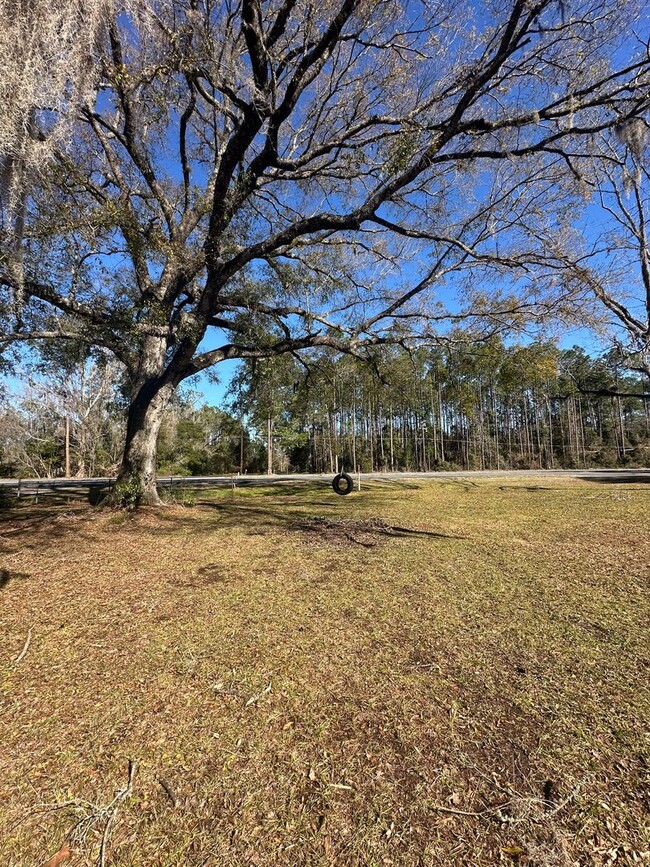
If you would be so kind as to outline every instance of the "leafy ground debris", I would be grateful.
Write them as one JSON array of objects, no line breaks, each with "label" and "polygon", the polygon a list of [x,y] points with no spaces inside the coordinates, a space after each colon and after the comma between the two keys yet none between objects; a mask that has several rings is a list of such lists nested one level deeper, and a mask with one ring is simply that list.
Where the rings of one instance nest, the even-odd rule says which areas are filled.
[{"label": "leafy ground debris", "polygon": [[397,535],[397,531],[381,518],[373,517],[361,520],[349,519],[334,520],[330,518],[321,516],[315,516],[296,521],[292,526],[293,528],[317,535],[321,540],[336,544],[345,543],[350,543],[372,548],[383,537]]},{"label": "leafy ground debris", "polygon": [[72,866],[159,867],[214,865],[468,865],[519,864],[537,867],[649,863],[650,855],[649,632],[650,578],[649,490],[644,485],[603,485],[554,479],[551,487],[491,482],[372,485],[346,499],[320,489],[255,489],[198,494],[197,505],[126,514],[83,506],[31,506],[3,512],[0,539],[0,860],[9,867],[37,867],[56,857]]}]

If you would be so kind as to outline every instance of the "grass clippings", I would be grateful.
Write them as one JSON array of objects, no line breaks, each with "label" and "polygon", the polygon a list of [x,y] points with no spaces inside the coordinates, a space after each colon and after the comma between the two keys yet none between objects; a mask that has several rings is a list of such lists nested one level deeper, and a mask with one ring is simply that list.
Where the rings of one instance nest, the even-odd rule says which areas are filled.
[{"label": "grass clippings", "polygon": [[251,489],[199,495],[195,509],[176,506],[129,515],[71,505],[5,510],[0,531],[0,860],[8,867],[36,867],[64,852],[70,866],[155,867],[226,865],[527,865],[533,867],[650,863],[650,703],[648,486],[555,481],[549,486],[489,482],[373,485],[346,499],[322,490]]}]

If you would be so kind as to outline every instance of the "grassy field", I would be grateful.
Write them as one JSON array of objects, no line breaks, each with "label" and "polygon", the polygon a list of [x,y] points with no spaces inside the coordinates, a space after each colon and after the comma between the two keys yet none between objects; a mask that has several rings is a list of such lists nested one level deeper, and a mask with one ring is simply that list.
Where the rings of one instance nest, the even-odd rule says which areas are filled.
[{"label": "grassy field", "polygon": [[0,861],[3,867],[40,866],[61,849],[61,864],[124,867],[238,865],[586,865],[650,863],[650,590],[650,486],[504,479],[375,485],[344,499],[325,488],[293,487],[201,494],[198,505],[132,515],[74,505],[27,507],[0,514]]}]

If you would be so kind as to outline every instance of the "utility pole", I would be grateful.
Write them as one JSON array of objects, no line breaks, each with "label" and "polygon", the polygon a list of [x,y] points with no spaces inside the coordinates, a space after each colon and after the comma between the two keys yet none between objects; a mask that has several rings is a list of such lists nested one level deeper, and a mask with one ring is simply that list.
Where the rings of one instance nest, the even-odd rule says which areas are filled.
[{"label": "utility pole", "polygon": [[65,478],[70,478],[71,473],[70,450],[70,427],[69,406],[67,392],[64,397],[65,417]]},{"label": "utility pole", "polygon": [[267,418],[267,474],[269,475],[273,474],[273,455],[272,432],[272,428],[273,426],[270,412]]}]

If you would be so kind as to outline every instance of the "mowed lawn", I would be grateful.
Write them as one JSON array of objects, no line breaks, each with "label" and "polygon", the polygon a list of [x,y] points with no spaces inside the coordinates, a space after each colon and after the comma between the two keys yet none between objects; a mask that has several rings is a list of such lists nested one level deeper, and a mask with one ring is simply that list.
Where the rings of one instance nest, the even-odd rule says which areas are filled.
[{"label": "mowed lawn", "polygon": [[314,486],[201,493],[197,505],[129,515],[87,506],[29,507],[0,513],[0,852],[2,867],[42,865],[67,843],[70,864],[124,867],[224,865],[585,865],[650,863],[650,486],[530,478],[371,485],[346,499]]}]

